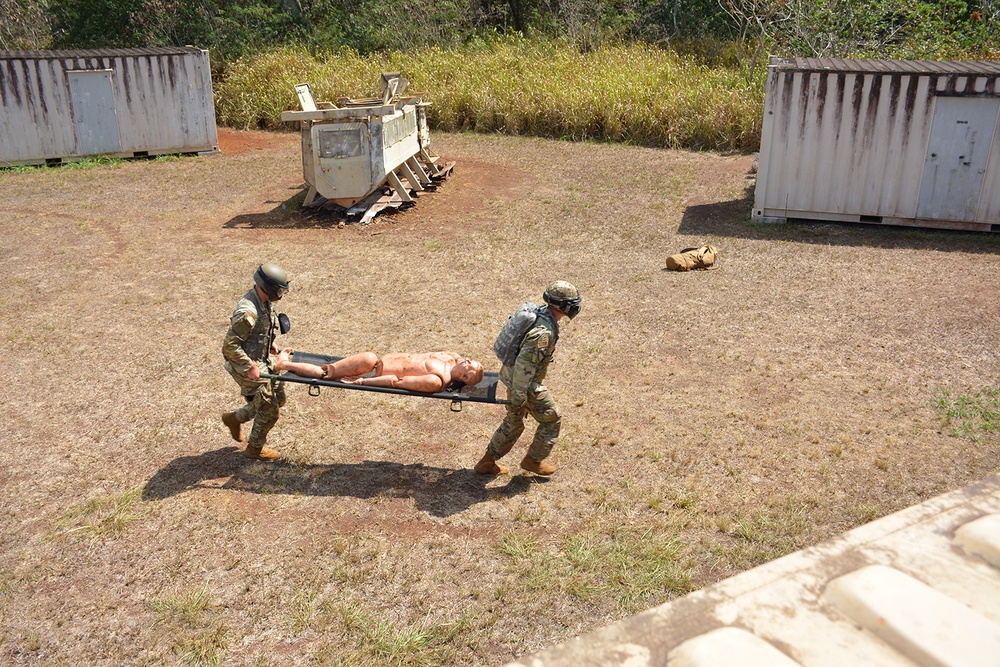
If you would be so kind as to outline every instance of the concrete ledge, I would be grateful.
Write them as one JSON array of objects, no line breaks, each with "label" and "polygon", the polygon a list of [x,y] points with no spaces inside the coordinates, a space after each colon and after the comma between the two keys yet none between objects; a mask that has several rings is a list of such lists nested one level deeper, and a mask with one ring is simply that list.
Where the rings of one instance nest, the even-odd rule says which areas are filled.
[{"label": "concrete ledge", "polygon": [[[760,658],[769,664],[809,667],[840,667],[844,665],[914,666],[1000,665],[1000,568],[994,563],[1000,553],[1000,477],[995,476],[857,528],[836,538],[792,554],[571,641],[510,663],[510,667],[649,667],[657,665],[759,664],[750,660]],[[746,649],[738,661],[724,658],[735,647]],[[718,658],[703,663],[704,656]]]}]

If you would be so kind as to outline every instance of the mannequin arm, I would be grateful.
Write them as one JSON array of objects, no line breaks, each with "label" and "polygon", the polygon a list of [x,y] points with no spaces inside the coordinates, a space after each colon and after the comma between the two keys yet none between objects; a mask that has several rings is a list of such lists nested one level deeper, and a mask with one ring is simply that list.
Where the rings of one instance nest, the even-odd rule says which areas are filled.
[{"label": "mannequin arm", "polygon": [[440,391],[444,386],[444,382],[439,376],[431,374],[416,376],[410,376],[399,378],[394,375],[385,375],[369,378],[360,378],[354,383],[369,386],[389,387],[413,391],[426,392],[433,392]]}]

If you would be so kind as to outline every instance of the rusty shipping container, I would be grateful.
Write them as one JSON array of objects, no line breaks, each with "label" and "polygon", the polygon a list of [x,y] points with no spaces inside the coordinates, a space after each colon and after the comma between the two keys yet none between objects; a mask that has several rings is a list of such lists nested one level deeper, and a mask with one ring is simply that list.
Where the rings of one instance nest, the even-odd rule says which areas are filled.
[{"label": "rusty shipping container", "polygon": [[0,51],[0,166],[50,163],[93,156],[136,157],[161,154],[215,152],[218,145],[208,51],[192,47],[176,48],[112,49],[69,51]]},{"label": "rusty shipping container", "polygon": [[771,222],[798,219],[887,224],[1000,232],[1000,132],[996,131],[1000,112],[1000,62],[958,62],[859,60],[820,58],[771,58],[766,82],[764,117],[753,216],[756,221]]}]

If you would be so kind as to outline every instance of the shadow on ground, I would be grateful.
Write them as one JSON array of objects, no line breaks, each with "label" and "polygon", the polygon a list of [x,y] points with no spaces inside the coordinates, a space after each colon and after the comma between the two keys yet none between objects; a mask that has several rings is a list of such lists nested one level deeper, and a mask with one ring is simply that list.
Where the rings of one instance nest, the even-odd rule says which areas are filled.
[{"label": "shadow on ground", "polygon": [[284,201],[275,201],[271,200],[265,203],[278,204],[268,212],[237,215],[222,225],[225,229],[312,229],[318,227],[336,227],[341,218],[329,215],[317,215],[315,212],[302,207],[306,192],[303,186],[294,188],[297,192]]},{"label": "shadow on ground", "polygon": [[[404,464],[382,461],[366,461],[355,464],[305,464],[282,461],[265,463],[244,458],[235,447],[227,447],[193,456],[178,457],[157,472],[142,489],[143,500],[162,500],[194,488],[219,488],[253,493],[322,496],[413,498],[418,509],[437,517],[448,517],[486,500],[510,497],[527,492],[532,484],[547,482],[544,478],[519,475],[511,477],[505,486],[487,488],[486,484],[496,478],[478,475],[471,469],[452,470],[415,464]],[[214,483],[224,478],[228,478],[223,484]]]},{"label": "shadow on ground", "polygon": [[753,223],[750,218],[754,192],[752,183],[746,189],[743,198],[722,202],[689,206],[684,213],[677,233],[696,236],[708,235],[759,240],[770,240],[857,247],[907,249],[994,254],[1000,253],[1000,234],[872,224],[844,223],[791,219],[786,223]]},{"label": "shadow on ground", "polygon": [[[278,204],[268,212],[237,215],[222,225],[225,229],[301,229],[332,228],[359,224],[360,214],[349,218],[342,209],[329,206],[307,208],[302,206],[306,193],[305,186],[293,188],[299,191],[284,201],[269,201],[265,203]],[[406,210],[411,205],[403,205],[382,210],[378,214],[377,219],[391,221],[393,216]]]}]

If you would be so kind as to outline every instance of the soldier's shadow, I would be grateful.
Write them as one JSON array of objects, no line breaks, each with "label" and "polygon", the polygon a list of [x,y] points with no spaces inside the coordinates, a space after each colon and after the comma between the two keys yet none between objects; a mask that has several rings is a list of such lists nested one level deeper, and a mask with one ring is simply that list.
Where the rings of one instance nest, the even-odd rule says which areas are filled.
[{"label": "soldier's shadow", "polygon": [[383,461],[366,461],[355,464],[307,464],[282,461],[266,463],[243,458],[235,447],[226,447],[193,456],[180,457],[168,463],[147,482],[142,492],[143,500],[161,500],[195,488],[219,488],[255,493],[323,496],[413,498],[418,509],[438,517],[446,517],[465,510],[477,503],[492,499],[510,497],[527,492],[532,484],[544,482],[544,478],[512,476],[505,486],[486,487],[493,478],[480,476],[470,469],[453,470],[414,464],[405,464]]}]

